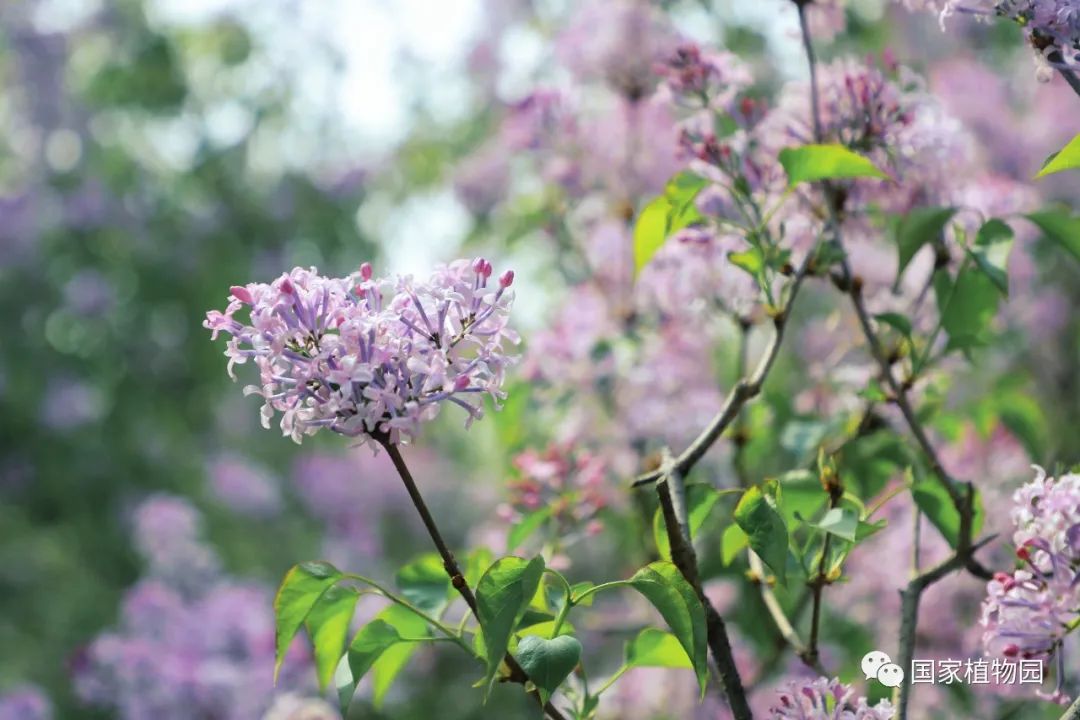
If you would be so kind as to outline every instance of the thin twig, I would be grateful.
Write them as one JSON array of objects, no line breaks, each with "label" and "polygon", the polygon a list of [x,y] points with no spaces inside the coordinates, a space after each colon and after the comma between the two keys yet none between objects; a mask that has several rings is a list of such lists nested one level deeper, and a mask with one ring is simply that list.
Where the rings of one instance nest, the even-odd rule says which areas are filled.
[{"label": "thin twig", "polygon": [[[778,356],[790,311],[816,255],[816,247],[806,254],[791,283],[788,299],[783,309],[777,312],[773,318],[774,336],[752,374],[737,381],[727,396],[721,409],[705,429],[674,461],[673,469],[684,476],[690,471],[738,416],[744,405],[759,395],[766,379]],[[659,469],[639,476],[633,483],[635,487],[655,482],[662,477],[663,471]]]},{"label": "thin twig", "polygon": [[[819,652],[819,639],[824,587],[828,584],[828,580],[826,571],[831,542],[831,534],[826,532],[823,542],[816,577],[811,581],[812,601],[811,623],[805,661],[812,666],[818,664]],[[829,484],[829,503],[830,509],[837,507],[843,495],[843,489],[838,485],[834,486]]]},{"label": "thin twig", "polygon": [[[995,537],[991,536],[973,544],[969,551],[956,550],[949,558],[932,568],[914,577],[901,592],[901,616],[900,643],[897,663],[901,668],[910,669],[914,655],[919,608],[922,593],[929,587],[949,574],[965,567],[970,554],[992,541]],[[897,719],[902,720],[906,719],[912,686],[911,679],[909,677],[894,690],[893,701],[897,708]]]},{"label": "thin twig", "polygon": [[1060,720],[1080,720],[1080,696],[1070,706],[1061,717]]},{"label": "thin twig", "polygon": [[666,474],[656,485],[661,509],[665,522],[672,560],[683,576],[694,589],[705,610],[708,645],[717,667],[726,696],[735,720],[753,720],[753,715],[748,703],[745,689],[736,664],[724,620],[704,593],[700,579],[696,555],[689,537],[689,528],[679,522],[669,482],[676,471],[669,465]]},{"label": "thin twig", "polygon": [[[376,437],[390,457],[426,529],[443,561],[444,567],[454,587],[462,597],[474,615],[479,619],[477,601],[453,555],[443,538],[397,446],[385,438]],[[516,660],[510,653],[506,653],[504,661],[510,673],[509,680],[523,685],[529,681],[528,675]],[[545,712],[551,720],[566,720],[562,713],[550,702],[544,703],[537,690],[533,690],[529,693],[542,705]]]},{"label": "thin twig", "polygon": [[1059,71],[1066,81],[1077,95],[1080,96],[1080,80],[1073,71],[1062,68]]}]

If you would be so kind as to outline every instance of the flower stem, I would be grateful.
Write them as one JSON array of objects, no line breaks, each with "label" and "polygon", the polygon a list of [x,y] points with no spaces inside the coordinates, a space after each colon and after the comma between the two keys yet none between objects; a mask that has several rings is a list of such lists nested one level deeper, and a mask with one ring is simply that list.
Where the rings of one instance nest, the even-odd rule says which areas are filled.
[{"label": "flower stem", "polygon": [[[462,597],[474,615],[479,619],[477,601],[453,555],[441,534],[397,446],[386,437],[375,437],[388,453],[411,499],[443,561],[444,567],[454,587]],[[524,685],[530,679],[513,656],[507,652],[503,660],[510,672],[510,680]],[[540,703],[551,720],[565,720],[563,714],[550,702],[544,703],[536,690],[529,692]]]}]

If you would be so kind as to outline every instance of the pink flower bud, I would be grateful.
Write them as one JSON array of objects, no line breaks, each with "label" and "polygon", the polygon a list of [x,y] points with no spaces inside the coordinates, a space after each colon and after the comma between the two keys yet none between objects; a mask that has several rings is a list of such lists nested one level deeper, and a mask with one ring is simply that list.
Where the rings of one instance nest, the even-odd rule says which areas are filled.
[{"label": "pink flower bud", "polygon": [[461,391],[469,387],[470,383],[470,379],[468,375],[460,375],[455,379],[454,386],[455,391]]},{"label": "pink flower bud", "polygon": [[511,286],[513,282],[515,275],[513,270],[508,270],[500,276],[499,281],[501,288],[507,288]]},{"label": "pink flower bud", "polygon": [[279,287],[280,287],[281,292],[292,295],[296,292],[288,276],[283,276]]},{"label": "pink flower bud", "polygon": [[360,275],[363,280],[367,281],[371,279],[373,275],[373,270],[371,264],[365,261],[360,267]]},{"label": "pink flower bud", "polygon": [[473,268],[475,272],[485,278],[490,277],[493,270],[492,265],[486,261],[483,257],[477,257],[473,264]]},{"label": "pink flower bud", "polygon": [[244,286],[232,286],[230,289],[230,294],[236,299],[246,304],[251,305],[253,304],[253,298],[250,292]]}]

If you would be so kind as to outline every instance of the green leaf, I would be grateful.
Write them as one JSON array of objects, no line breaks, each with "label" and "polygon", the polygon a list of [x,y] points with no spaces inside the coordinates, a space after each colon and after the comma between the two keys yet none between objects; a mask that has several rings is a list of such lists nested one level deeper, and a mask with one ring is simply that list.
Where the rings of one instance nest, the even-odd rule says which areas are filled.
[{"label": "green leaf", "polygon": [[656,628],[645,628],[631,641],[627,643],[625,654],[627,667],[656,667],[682,669],[692,669],[693,666],[684,648],[674,635]]},{"label": "green leaf", "polygon": [[820,444],[824,439],[828,431],[828,425],[822,421],[793,419],[785,425],[780,436],[780,446],[792,453],[801,462],[816,454]]},{"label": "green leaf", "polygon": [[549,505],[528,513],[511,528],[508,534],[506,552],[512,552],[545,523],[552,515],[554,508]]},{"label": "green leaf", "polygon": [[[720,497],[719,493],[711,486],[700,483],[696,483],[686,486],[687,514],[691,539],[697,534]],[[655,514],[653,524],[654,536],[658,552],[661,558],[665,560],[671,560],[669,539],[665,522],[662,511],[658,509]]]},{"label": "green leaf", "polygon": [[893,312],[887,312],[874,315],[876,320],[891,327],[906,337],[910,339],[912,334],[913,328],[910,320],[905,316],[901,314]]},{"label": "green leaf", "polygon": [[373,700],[376,707],[380,707],[385,696],[394,681],[418,647],[419,641],[427,636],[427,626],[424,620],[400,605],[391,605],[381,612],[369,623],[360,629],[349,645],[343,665],[338,666],[335,681],[343,715],[347,715],[347,710],[357,686],[364,676],[370,671],[373,676]]},{"label": "green leaf", "polygon": [[899,253],[899,260],[897,278],[901,277],[909,263],[924,245],[938,240],[957,210],[950,207],[928,207],[915,209],[898,219],[894,226],[894,234]]},{"label": "green leaf", "polygon": [[801,183],[833,179],[856,178],[869,178],[888,179],[888,175],[875,166],[869,159],[838,144],[813,144],[780,150],[779,159],[788,176],[790,187]]},{"label": "green leaf", "polygon": [[788,531],[783,519],[757,486],[748,489],[743,495],[735,509],[734,514],[735,521],[748,537],[750,547],[775,574],[778,582],[782,585],[786,580],[786,569],[788,550]]},{"label": "green leaf", "polygon": [[742,269],[755,278],[759,277],[765,266],[765,261],[762,252],[757,248],[752,247],[744,251],[738,252],[730,252],[727,259],[734,265]]},{"label": "green leaf", "polygon": [[[911,491],[916,504],[923,513],[955,549],[960,529],[960,516],[945,489],[936,478],[924,478],[913,485]],[[984,513],[981,494],[977,489],[974,495],[974,510],[972,526],[973,537],[980,532],[984,519]]]},{"label": "green leaf", "polygon": [[887,519],[880,520],[871,522],[859,520],[855,536],[855,544],[860,543],[883,529],[887,526]]},{"label": "green leaf", "polygon": [[690,659],[695,670],[702,694],[707,680],[707,631],[704,609],[696,593],[675,566],[669,562],[657,561],[641,569],[629,580],[629,584],[649,600],[659,612]]},{"label": "green leaf", "polygon": [[275,658],[274,677],[276,681],[282,662],[292,640],[318,600],[328,589],[342,579],[342,573],[329,563],[322,561],[313,561],[299,564],[290,569],[283,579],[274,600],[275,622]]},{"label": "green leaf", "polygon": [[508,648],[510,637],[538,589],[544,566],[543,558],[537,557],[529,561],[512,556],[499,559],[484,573],[478,584],[476,594],[478,610],[478,619],[482,628],[487,668],[484,680],[485,698],[489,692],[496,672]]},{"label": "green leaf", "polygon": [[314,656],[316,671],[320,689],[324,690],[330,682],[345,651],[350,622],[360,594],[355,588],[332,586],[323,593],[307,616],[305,623],[314,648]]},{"label": "green leaf", "polygon": [[1031,458],[1038,458],[1044,456],[1046,440],[1050,435],[1048,424],[1041,405],[1029,394],[1021,390],[1009,390],[997,389],[993,401],[1001,423],[1021,441]]},{"label": "green leaf", "polygon": [[828,497],[817,474],[804,469],[789,471],[775,480],[775,494],[776,508],[787,527],[794,527],[798,517],[807,518],[814,517],[827,503]]},{"label": "green leaf", "polygon": [[371,668],[372,680],[372,700],[376,709],[381,709],[386,696],[396,679],[404,669],[412,657],[420,648],[422,644],[413,640],[428,636],[427,625],[425,621],[406,609],[398,605],[391,605],[377,616],[396,628],[402,640],[385,650]]},{"label": "green leaf", "polygon": [[396,574],[395,581],[403,596],[411,603],[428,614],[437,615],[443,611],[449,602],[452,587],[440,556],[436,552],[423,555],[399,569]]},{"label": "green leaf", "polygon": [[949,337],[947,349],[967,350],[987,344],[992,336],[992,324],[1001,299],[998,288],[986,274],[974,267],[964,267],[954,281],[941,271],[935,274],[935,289],[941,314],[941,325]]},{"label": "green leaf", "polygon": [[749,546],[749,538],[738,524],[733,523],[726,528],[721,538],[721,555],[722,563],[726,566],[730,565],[741,552]]},{"label": "green leaf", "polygon": [[991,219],[980,228],[976,238],[976,247],[968,251],[977,266],[991,281],[1003,296],[1008,296],[1007,262],[1012,248],[1014,236],[1011,228],[1001,220]]},{"label": "green leaf", "polygon": [[1026,217],[1031,221],[1048,237],[1073,255],[1076,259],[1080,260],[1080,217],[1075,217],[1065,212],[1054,210],[1046,210],[1026,215]]},{"label": "green leaf", "polygon": [[1080,169],[1080,134],[1077,134],[1066,146],[1059,151],[1049,156],[1035,177],[1037,179],[1056,173],[1071,169]]},{"label": "green leaf", "polygon": [[703,219],[697,208],[695,201],[700,192],[708,183],[704,178],[692,173],[684,171],[676,175],[667,185],[665,191],[665,196],[671,207],[669,214],[667,226],[667,234],[669,235],[690,225],[699,222]]},{"label": "green leaf", "polygon": [[638,216],[633,229],[633,245],[634,267],[635,277],[647,265],[666,240],[668,232],[668,217],[672,210],[671,204],[665,197],[661,196],[654,199],[646,205]]},{"label": "green leaf", "polygon": [[547,639],[534,635],[527,635],[520,640],[515,657],[530,679],[540,692],[543,701],[547,702],[551,695],[579,663],[582,651],[581,643],[575,637],[563,635],[553,639]]},{"label": "green leaf", "polygon": [[[596,585],[590,581],[583,581],[573,584],[571,587],[571,597],[577,598],[585,592]],[[574,603],[587,607],[592,605],[595,595],[591,594],[579,603]]]},{"label": "green leaf", "polygon": [[819,529],[850,542],[855,542],[859,523],[858,515],[849,508],[831,508],[815,526]]}]

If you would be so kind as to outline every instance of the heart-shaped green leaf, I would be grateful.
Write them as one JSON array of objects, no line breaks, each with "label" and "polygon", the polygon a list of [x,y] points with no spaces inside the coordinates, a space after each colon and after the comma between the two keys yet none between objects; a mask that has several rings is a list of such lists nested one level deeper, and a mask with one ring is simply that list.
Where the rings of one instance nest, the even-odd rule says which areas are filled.
[{"label": "heart-shaped green leaf", "polygon": [[329,563],[322,561],[312,561],[299,564],[290,569],[283,579],[274,599],[275,623],[275,659],[274,676],[275,682],[286,652],[297,632],[323,593],[343,578],[342,573]]},{"label": "heart-shaped green leaf", "polygon": [[567,634],[549,640],[535,635],[529,635],[522,638],[518,644],[516,659],[540,692],[542,699],[546,702],[551,695],[580,662],[582,647],[577,639]]},{"label": "heart-shaped green leaf", "polygon": [[476,590],[477,614],[483,632],[484,650],[487,666],[484,682],[485,700],[488,694],[496,672],[507,650],[511,634],[524,614],[538,588],[544,567],[543,559],[539,556],[530,561],[511,556],[498,559],[481,577]]}]

